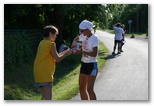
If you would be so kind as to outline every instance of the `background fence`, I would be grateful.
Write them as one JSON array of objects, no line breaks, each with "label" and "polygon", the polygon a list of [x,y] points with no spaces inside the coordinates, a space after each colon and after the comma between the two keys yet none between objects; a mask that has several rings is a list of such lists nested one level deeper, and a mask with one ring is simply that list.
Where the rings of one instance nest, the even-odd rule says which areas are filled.
[{"label": "background fence", "polygon": [[28,36],[30,38],[30,42],[32,46],[32,48],[35,52],[36,50],[36,49],[39,43],[42,38],[42,30],[39,29],[29,30],[24,29],[26,30],[13,29],[9,30],[11,29],[5,29],[4,32],[4,37],[7,36],[15,35]]}]

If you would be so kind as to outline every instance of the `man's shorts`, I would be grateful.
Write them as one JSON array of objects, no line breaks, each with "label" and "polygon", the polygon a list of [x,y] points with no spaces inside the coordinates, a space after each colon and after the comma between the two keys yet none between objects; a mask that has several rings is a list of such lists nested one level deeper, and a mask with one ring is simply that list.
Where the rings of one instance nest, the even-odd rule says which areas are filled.
[{"label": "man's shorts", "polygon": [[80,73],[83,74],[94,76],[97,76],[98,70],[97,66],[97,62],[89,63],[84,63],[82,62],[81,64]]},{"label": "man's shorts", "polygon": [[117,43],[121,43],[123,41],[121,40],[116,40],[113,42]]}]

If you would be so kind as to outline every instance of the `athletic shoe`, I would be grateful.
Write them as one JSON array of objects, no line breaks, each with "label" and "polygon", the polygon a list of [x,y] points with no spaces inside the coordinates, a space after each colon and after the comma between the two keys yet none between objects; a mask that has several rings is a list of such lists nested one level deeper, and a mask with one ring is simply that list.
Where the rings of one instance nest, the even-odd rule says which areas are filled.
[{"label": "athletic shoe", "polygon": [[121,54],[120,50],[117,54]]},{"label": "athletic shoe", "polygon": [[115,53],[116,52],[112,52],[113,56]]}]

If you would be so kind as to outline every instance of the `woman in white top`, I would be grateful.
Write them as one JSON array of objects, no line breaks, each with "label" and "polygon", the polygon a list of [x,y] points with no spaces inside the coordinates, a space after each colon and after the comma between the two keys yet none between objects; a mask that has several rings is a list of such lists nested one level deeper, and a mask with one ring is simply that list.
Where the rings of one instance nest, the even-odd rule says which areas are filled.
[{"label": "woman in white top", "polygon": [[83,53],[82,54],[81,65],[79,79],[79,85],[80,95],[82,100],[88,100],[88,95],[91,101],[92,100],[96,100],[96,95],[94,91],[94,85],[97,74],[98,73],[97,62],[98,47],[98,39],[96,35],[92,33],[92,29],[93,25],[92,23],[86,20],[84,20],[80,23],[79,27],[81,34],[81,35],[75,38],[72,44],[72,48],[73,47],[77,46],[75,45],[77,41],[82,41],[82,50],[78,50],[74,53],[77,54]]}]

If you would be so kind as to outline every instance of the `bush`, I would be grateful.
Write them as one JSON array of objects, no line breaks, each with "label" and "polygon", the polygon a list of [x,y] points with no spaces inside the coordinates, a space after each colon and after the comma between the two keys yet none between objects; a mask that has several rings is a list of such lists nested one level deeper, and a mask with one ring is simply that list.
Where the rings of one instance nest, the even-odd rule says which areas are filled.
[{"label": "bush", "polygon": [[28,36],[24,35],[6,35],[8,36],[4,36],[4,66],[5,68],[9,68],[9,67],[23,64],[25,62],[30,62],[32,55],[31,47],[30,42],[30,38]]}]

